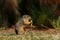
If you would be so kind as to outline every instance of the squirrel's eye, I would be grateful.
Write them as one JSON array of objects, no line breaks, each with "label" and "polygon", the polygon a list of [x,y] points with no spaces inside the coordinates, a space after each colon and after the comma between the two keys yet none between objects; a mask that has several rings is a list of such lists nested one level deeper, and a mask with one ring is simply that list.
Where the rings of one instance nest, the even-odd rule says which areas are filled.
[{"label": "squirrel's eye", "polygon": [[29,19],[30,22],[32,19]]}]

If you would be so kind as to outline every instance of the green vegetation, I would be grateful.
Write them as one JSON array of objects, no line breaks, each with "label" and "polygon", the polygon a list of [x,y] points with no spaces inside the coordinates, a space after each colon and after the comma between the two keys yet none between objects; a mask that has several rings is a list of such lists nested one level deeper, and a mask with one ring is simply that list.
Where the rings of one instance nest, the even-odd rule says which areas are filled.
[{"label": "green vegetation", "polygon": [[[53,25],[51,23],[50,21],[55,22],[56,19],[59,23],[58,18],[60,17],[56,13],[57,8],[54,8],[58,6],[58,4],[57,5],[56,4],[53,4],[56,1],[54,0],[54,2],[50,0],[51,2],[53,2],[52,4],[49,4],[49,1],[48,0],[46,0],[46,3],[44,4],[44,1],[41,0],[21,0],[21,1],[17,2],[17,0],[13,1],[13,3],[11,4],[12,1],[9,2],[9,3],[6,3],[5,1],[2,1],[2,0],[0,1],[0,5],[1,7],[0,7],[0,13],[1,15],[0,15],[0,25],[2,25],[2,26],[11,26],[11,25],[15,25],[16,22],[17,22],[18,19],[23,15],[25,14],[28,14],[28,15],[32,16],[33,21],[34,25],[36,25],[37,27],[43,27],[43,26],[41,26],[41,24],[47,27],[55,27],[55,26],[53,26],[55,24],[53,23]],[[11,4],[11,6],[7,4]],[[54,7],[53,9],[51,7]],[[18,3],[20,4],[18,5]],[[54,5],[54,6],[51,6]],[[5,7],[5,6],[7,6]],[[15,6],[17,6],[15,7]],[[5,8],[3,9],[3,8]],[[6,0],[7,1],[7,0]],[[16,1],[16,2],[15,2]],[[20,3],[19,2],[20,2]],[[57,25],[57,24],[56,24]],[[59,25],[60,25],[60,24]]]},{"label": "green vegetation", "polygon": [[[58,20],[59,17],[56,13],[55,15],[55,11],[58,9],[53,10],[52,8],[51,10],[52,5],[55,5],[53,4],[48,4],[50,3],[45,4],[41,3],[41,4],[39,4],[40,2],[37,0],[27,0],[25,1],[23,0],[20,6],[21,6],[21,13],[24,14],[24,13],[32,16],[32,18],[35,26],[36,25],[38,27],[44,27],[45,26],[46,27],[50,27],[54,28],[54,27],[49,20],[53,21],[51,20],[55,21],[53,20]],[[41,26],[41,24],[44,25],[44,26]],[[42,0],[40,0],[40,1],[41,1]],[[46,0],[46,1],[47,1],[48,0]],[[59,25],[60,25],[60,24],[59,23]]]},{"label": "green vegetation", "polygon": [[[9,34],[10,35],[6,34],[8,35],[3,35],[4,33],[1,34],[1,31],[0,34],[0,40],[60,40],[60,34],[55,32],[51,32],[43,31],[39,32],[31,31],[26,31],[25,35],[21,35]],[[53,31],[53,30],[52,29],[52,31]]]},{"label": "green vegetation", "polygon": [[[54,1],[52,1],[50,0],[50,2],[47,0],[42,1],[42,0],[22,0],[21,1],[19,0],[19,2],[17,2],[17,0],[10,0],[10,1],[6,0],[4,1],[4,0],[0,0],[0,28],[1,30],[0,30],[0,40],[60,40],[60,15],[59,15],[60,13],[58,13],[59,10],[59,5],[58,4],[56,4],[56,1],[54,0]],[[33,23],[34,25],[36,25],[36,27],[41,28],[42,26],[43,28],[54,28],[55,30],[54,32],[52,32],[53,30],[51,30],[51,32],[47,30],[46,32],[44,29],[43,29],[44,31],[39,32],[39,31],[38,32],[37,31],[35,32],[35,30],[34,31],[29,31],[28,30],[25,32],[25,35],[16,35],[15,32],[13,32],[13,29],[11,33],[5,31],[6,28],[5,27],[11,27],[12,25],[15,25],[18,19],[20,18],[22,15],[27,14],[30,15],[32,17]],[[50,2],[52,2],[51,4]],[[57,6],[58,6],[58,9]],[[13,2],[12,1],[13,1]],[[7,3],[6,2],[7,2]],[[20,2],[20,3],[19,3]],[[19,3],[19,4],[18,3]],[[11,5],[10,4],[11,4]],[[57,12],[57,13],[56,12]],[[13,32],[13,33],[12,32]]]},{"label": "green vegetation", "polygon": [[52,21],[50,19],[51,26],[52,24],[55,29],[59,29],[60,27],[60,15],[57,19]]}]

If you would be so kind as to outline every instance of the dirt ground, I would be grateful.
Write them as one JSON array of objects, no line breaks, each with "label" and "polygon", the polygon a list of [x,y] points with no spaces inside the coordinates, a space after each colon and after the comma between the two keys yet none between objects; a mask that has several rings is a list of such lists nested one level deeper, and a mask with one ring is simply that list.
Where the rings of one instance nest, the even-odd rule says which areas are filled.
[{"label": "dirt ground", "polygon": [[[59,32],[54,29],[48,28],[50,29],[42,29],[30,28],[25,28],[26,31],[31,31],[39,33],[39,32],[44,33],[42,32],[50,34],[48,33],[52,34],[50,33],[56,33],[54,34],[59,33]],[[8,28],[5,30],[0,30],[0,34],[5,34],[3,35],[7,34],[5,35],[10,34],[15,34],[15,29],[13,28]]]}]

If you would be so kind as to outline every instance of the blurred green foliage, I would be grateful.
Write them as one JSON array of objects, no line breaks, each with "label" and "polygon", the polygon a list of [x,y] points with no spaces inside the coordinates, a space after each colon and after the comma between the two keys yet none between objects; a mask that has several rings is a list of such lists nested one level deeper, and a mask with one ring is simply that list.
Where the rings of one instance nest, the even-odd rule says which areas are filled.
[{"label": "blurred green foliage", "polygon": [[[32,16],[34,24],[38,26],[39,27],[41,27],[41,23],[42,24],[47,27],[52,27],[53,28],[54,27],[50,22],[49,20],[57,20],[58,16],[59,15],[54,14],[54,13],[50,7],[49,4],[47,4],[43,6],[40,5],[40,3],[39,5],[37,1],[33,1],[33,3],[31,7],[30,6],[30,10],[27,11],[30,12],[31,17]],[[27,9],[28,9],[28,8],[27,7]]]},{"label": "blurred green foliage", "polygon": [[[20,11],[21,15],[27,14],[29,15],[32,16],[32,20],[33,20],[33,22],[36,26],[41,27],[41,24],[43,24],[44,26],[47,26],[47,27],[52,27],[53,25],[51,24],[50,19],[53,22],[53,20],[57,20],[58,19],[58,16],[56,14],[55,15],[51,8],[51,9],[49,4],[46,4],[42,6],[41,4],[40,5],[38,0],[22,0],[21,3],[19,4],[20,8],[19,11]],[[1,19],[1,17],[0,17],[0,24],[2,22],[3,19]],[[0,15],[0,16],[2,16],[2,15]],[[0,13],[0,14],[2,14]],[[12,15],[12,14],[11,14]],[[13,18],[14,18],[14,17]]]}]

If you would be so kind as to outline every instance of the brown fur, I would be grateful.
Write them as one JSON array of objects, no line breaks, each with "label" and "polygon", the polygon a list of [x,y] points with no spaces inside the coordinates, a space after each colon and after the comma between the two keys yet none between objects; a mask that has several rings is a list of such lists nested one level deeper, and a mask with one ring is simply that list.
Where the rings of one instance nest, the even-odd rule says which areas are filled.
[{"label": "brown fur", "polygon": [[[28,15],[23,15],[23,17],[16,23],[16,29],[15,29],[17,33],[17,34],[24,34],[25,33],[25,29],[24,28],[28,26],[29,27],[30,26],[30,27],[32,27],[32,20],[30,20],[31,19],[31,16]],[[30,21],[29,20],[30,20]],[[29,25],[29,26],[28,25]]]}]

